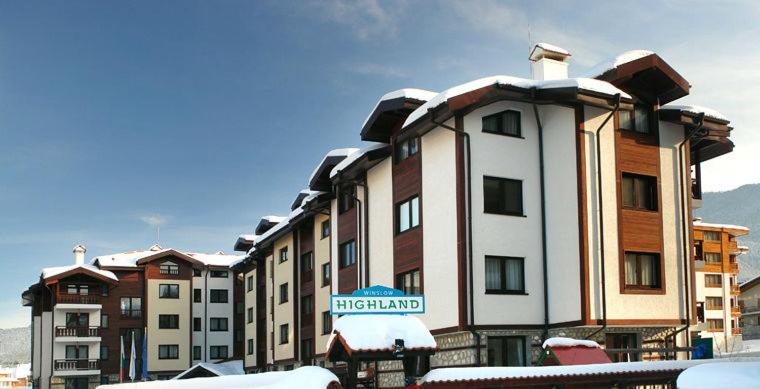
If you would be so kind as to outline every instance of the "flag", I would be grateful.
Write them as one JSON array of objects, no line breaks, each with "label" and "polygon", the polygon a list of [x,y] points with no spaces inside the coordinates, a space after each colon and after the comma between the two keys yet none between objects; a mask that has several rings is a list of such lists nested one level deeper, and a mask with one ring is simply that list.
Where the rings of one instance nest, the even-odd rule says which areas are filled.
[{"label": "flag", "polygon": [[133,381],[134,381],[135,375],[135,364],[136,360],[135,349],[135,342],[134,331],[132,331],[131,353],[130,357],[129,374],[129,378]]},{"label": "flag", "polygon": [[121,335],[120,338],[120,355],[119,376],[119,382],[123,382],[124,378],[124,369],[126,366],[126,358],[124,348],[123,335]]},{"label": "flag", "polygon": [[147,326],[144,333],[143,333],[142,356],[142,378],[145,382],[149,379],[148,378],[147,355]]}]

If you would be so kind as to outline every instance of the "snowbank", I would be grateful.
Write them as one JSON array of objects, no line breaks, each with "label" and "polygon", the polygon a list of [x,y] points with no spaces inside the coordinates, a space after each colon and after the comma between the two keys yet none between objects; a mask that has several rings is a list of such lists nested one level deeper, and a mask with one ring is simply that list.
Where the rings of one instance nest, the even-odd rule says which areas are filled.
[{"label": "snowbank", "polygon": [[740,388],[745,389],[756,388],[760,388],[760,362],[724,362],[720,363],[703,364],[689,368],[680,374],[677,380],[677,388],[682,389],[727,389]]},{"label": "snowbank", "polygon": [[196,369],[202,368],[218,376],[241,375],[245,375],[244,364],[242,360],[235,360],[219,363],[211,363],[201,362],[186,370],[172,379],[175,380],[180,379],[184,376]]},{"label": "snowbank", "polygon": [[554,337],[548,339],[544,342],[542,346],[543,348],[552,347],[580,347],[597,348],[601,348],[597,342],[589,340],[580,340],[571,338],[561,337]]},{"label": "snowbank", "polygon": [[329,370],[314,366],[307,366],[290,371],[283,371],[244,375],[232,375],[216,377],[179,380],[141,382],[107,385],[99,385],[97,389],[204,389],[241,389],[245,388],[268,389],[324,389],[340,380]]},{"label": "snowbank", "polygon": [[340,337],[347,347],[354,351],[369,351],[392,350],[396,339],[404,339],[405,349],[435,349],[437,345],[433,337],[421,320],[414,316],[398,315],[347,315],[339,318],[334,322],[333,331],[327,343],[327,350]]}]

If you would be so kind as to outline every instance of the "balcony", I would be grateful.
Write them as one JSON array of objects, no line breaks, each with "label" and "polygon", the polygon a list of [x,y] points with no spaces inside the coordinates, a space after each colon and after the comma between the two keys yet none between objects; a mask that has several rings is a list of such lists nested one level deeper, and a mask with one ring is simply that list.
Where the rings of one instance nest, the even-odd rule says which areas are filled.
[{"label": "balcony", "polygon": [[738,327],[736,328],[732,328],[732,335],[741,335],[742,333],[742,328]]},{"label": "balcony", "polygon": [[741,308],[737,306],[733,307],[731,307],[731,316],[733,317],[737,317],[741,316]]},{"label": "balcony", "polygon": [[732,273],[737,274],[739,271],[739,264],[736,262],[730,262],[729,265],[729,271]]},{"label": "balcony", "polygon": [[58,293],[56,296],[56,304],[100,304],[100,296],[98,295],[86,294],[88,295],[76,294]]},{"label": "balcony", "polygon": [[741,313],[748,313],[753,312],[760,311],[760,306],[758,305],[747,305],[739,307],[741,308]]},{"label": "balcony", "polygon": [[730,286],[730,294],[732,295],[736,295],[736,296],[740,295],[741,291],[739,285],[735,285],[735,284]]},{"label": "balcony", "polygon": [[99,327],[71,327],[59,326],[55,328],[55,337],[100,337]]},{"label": "balcony", "polygon": [[100,370],[99,363],[100,361],[96,359],[65,359],[61,360],[54,360],[54,370],[57,372],[85,372],[89,374],[91,372],[96,372]]}]

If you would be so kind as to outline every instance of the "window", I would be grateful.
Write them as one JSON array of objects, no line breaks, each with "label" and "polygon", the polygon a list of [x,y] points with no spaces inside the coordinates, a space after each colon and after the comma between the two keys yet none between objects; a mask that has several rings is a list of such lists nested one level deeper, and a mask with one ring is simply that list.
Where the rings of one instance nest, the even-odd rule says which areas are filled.
[{"label": "window", "polygon": [[159,284],[159,298],[179,298],[179,284]]},{"label": "window", "polygon": [[100,360],[108,360],[109,357],[108,352],[108,347],[106,346],[101,345],[100,348]]},{"label": "window", "polygon": [[244,336],[244,330],[240,329],[236,329],[238,330],[235,330],[235,342],[243,342]]},{"label": "window", "polygon": [[248,276],[247,279],[247,291],[249,292],[253,291],[254,285],[254,281],[253,276]]},{"label": "window", "polygon": [[85,377],[65,377],[65,384],[64,389],[89,389],[89,378]]},{"label": "window", "polygon": [[495,294],[525,294],[524,275],[524,258],[492,256],[485,256],[486,286],[486,293]]},{"label": "window", "polygon": [[67,284],[67,294],[82,295],[89,295],[89,287],[90,286],[86,285],[69,284],[68,286]]},{"label": "window", "polygon": [[330,312],[331,311],[326,311],[322,312],[322,334],[330,334],[332,331],[332,318]]},{"label": "window", "polygon": [[287,324],[282,324],[284,325],[280,325],[280,344],[287,344],[289,341],[289,325]]},{"label": "window", "polygon": [[253,323],[254,317],[254,312],[252,307],[248,307],[250,308],[247,308],[247,323]]},{"label": "window", "polygon": [[201,303],[202,301],[202,290],[197,288],[193,290],[193,301],[196,303]]},{"label": "window", "polygon": [[706,241],[720,241],[720,233],[717,231],[704,231],[703,234],[703,239]]},{"label": "window", "polygon": [[209,296],[210,303],[228,303],[228,290],[226,289],[210,289],[209,294],[210,292],[210,298]]},{"label": "window", "polygon": [[313,339],[305,339],[301,341],[301,353],[302,359],[306,364],[310,364],[310,361],[314,355]]},{"label": "window", "polygon": [[201,269],[198,269],[194,268],[193,271],[193,276],[196,277],[200,277],[202,276],[202,272]]},{"label": "window", "polygon": [[227,278],[230,276],[229,275],[228,271],[224,270],[211,270],[210,273],[210,277],[215,278]]},{"label": "window", "polygon": [[722,297],[706,297],[705,300],[706,309],[709,310],[722,310],[723,308],[723,301]]},{"label": "window", "polygon": [[488,366],[526,366],[526,353],[525,338],[514,336],[496,337],[488,336],[487,341]]},{"label": "window", "polygon": [[160,274],[169,275],[178,275],[179,273],[179,266],[171,262],[165,262],[161,264],[160,264],[159,268],[160,270]]},{"label": "window", "polygon": [[280,304],[285,303],[288,301],[288,285],[289,284],[285,283],[280,285],[279,290],[279,302]]},{"label": "window", "polygon": [[288,260],[288,247],[284,247],[279,250],[279,264]]},{"label": "window", "polygon": [[247,342],[247,355],[253,355],[254,351],[254,340],[252,339],[248,339]]},{"label": "window", "polygon": [[329,262],[322,265],[322,287],[324,287],[330,285],[331,277],[331,265]]},{"label": "window", "polygon": [[625,252],[625,288],[655,289],[660,288],[660,262],[658,254],[644,253],[639,253]]},{"label": "window", "polygon": [[302,296],[301,307],[302,315],[305,316],[311,316],[313,313],[313,297],[312,295]]},{"label": "window", "polygon": [[706,320],[708,327],[708,331],[720,332],[723,331],[724,324],[722,319],[708,319]]},{"label": "window", "polygon": [[228,331],[228,318],[215,318],[211,317],[209,323],[209,330],[213,332],[223,332]]},{"label": "window", "polygon": [[406,294],[421,294],[420,281],[420,274],[419,269],[414,270],[399,274],[396,277],[396,288],[400,290]]},{"label": "window", "polygon": [[159,314],[159,329],[179,329],[179,315],[165,314]]},{"label": "window", "polygon": [[352,265],[356,264],[356,248],[355,241],[351,240],[340,245],[339,252],[339,260],[340,268],[345,268]]},{"label": "window", "polygon": [[482,132],[511,136],[516,137],[521,137],[521,114],[519,111],[507,110],[492,115],[486,116],[482,118]]},{"label": "window", "polygon": [[210,346],[210,359],[224,359],[228,358],[228,346],[224,345],[222,346]]},{"label": "window", "polygon": [[408,158],[417,154],[419,150],[419,141],[417,137],[412,137],[402,140],[397,140],[395,144],[396,163],[403,161]]},{"label": "window", "polygon": [[484,210],[486,213],[524,216],[523,208],[522,181],[518,180],[485,176],[484,179]]},{"label": "window", "polygon": [[642,210],[657,211],[657,185],[655,177],[623,173],[622,176],[622,202],[624,207]]},{"label": "window", "polygon": [[193,359],[196,360],[200,360],[202,359],[201,352],[202,354],[202,350],[201,346],[193,346]]},{"label": "window", "polygon": [[721,254],[719,253],[705,252],[703,255],[705,262],[710,263],[721,263]]},{"label": "window", "polygon": [[[639,347],[639,344],[637,334],[633,333],[607,333],[605,339],[605,349],[634,349]],[[620,351],[609,355],[613,362],[623,362],[638,361],[640,358],[640,354],[635,352],[630,352]]]},{"label": "window", "polygon": [[414,196],[414,197],[401,203],[397,204],[396,208],[397,224],[397,233],[400,233],[415,227],[419,226],[419,200],[418,196]]},{"label": "window", "polygon": [[67,345],[65,348],[65,358],[70,360],[72,359],[76,360],[77,359],[81,359],[85,360],[89,359],[89,350],[88,346],[84,345]]},{"label": "window", "polygon": [[122,317],[129,318],[141,318],[141,303],[142,299],[139,297],[122,297],[120,300],[121,313]]},{"label": "window", "polygon": [[193,320],[193,331],[197,332],[202,331],[202,318],[198,317],[194,317]]},{"label": "window", "polygon": [[179,345],[159,345],[159,354],[158,359],[179,359]]},{"label": "window", "polygon": [[313,270],[313,254],[312,252],[308,252],[301,255],[301,271],[304,272],[308,272]]},{"label": "window", "polygon": [[633,112],[624,110],[619,110],[619,125],[620,129],[638,132],[639,133],[646,134],[650,133],[650,116],[648,107],[637,105]]},{"label": "window", "polygon": [[705,286],[708,287],[721,287],[722,285],[722,276],[718,274],[706,274],[705,277]]},{"label": "window", "polygon": [[101,296],[106,297],[109,295],[109,286],[104,284],[105,285],[101,285]]},{"label": "window", "polygon": [[84,313],[66,312],[66,328],[85,328],[89,327],[89,313]]},{"label": "window", "polygon": [[100,327],[104,329],[105,329],[109,328],[109,316],[106,314],[102,314],[101,317],[101,323]]},{"label": "window", "polygon": [[323,239],[330,236],[330,220],[328,219],[329,220],[324,220],[321,224],[321,238]]},{"label": "window", "polygon": [[338,205],[339,213],[343,213],[349,210],[354,208],[355,204],[355,200],[354,199],[356,190],[354,186],[348,186],[346,187],[341,187],[338,196]]}]

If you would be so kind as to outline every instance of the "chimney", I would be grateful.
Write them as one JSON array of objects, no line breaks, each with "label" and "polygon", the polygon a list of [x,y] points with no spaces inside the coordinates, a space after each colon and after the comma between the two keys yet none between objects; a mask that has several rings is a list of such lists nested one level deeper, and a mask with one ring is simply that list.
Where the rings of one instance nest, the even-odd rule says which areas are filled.
[{"label": "chimney", "polygon": [[535,45],[529,57],[532,62],[531,67],[533,78],[540,81],[547,80],[565,79],[568,78],[568,61],[571,55],[568,51],[559,47],[546,43],[541,42]]},{"label": "chimney", "polygon": [[76,265],[83,265],[84,263],[84,255],[86,252],[86,248],[83,244],[79,244],[75,246],[73,250],[75,262]]}]

